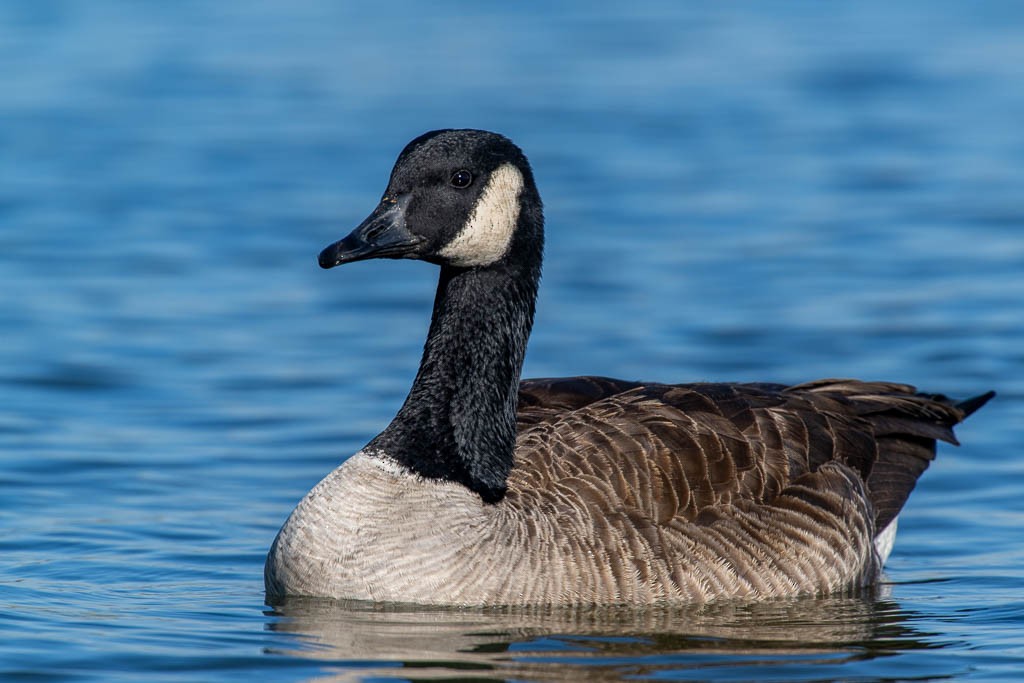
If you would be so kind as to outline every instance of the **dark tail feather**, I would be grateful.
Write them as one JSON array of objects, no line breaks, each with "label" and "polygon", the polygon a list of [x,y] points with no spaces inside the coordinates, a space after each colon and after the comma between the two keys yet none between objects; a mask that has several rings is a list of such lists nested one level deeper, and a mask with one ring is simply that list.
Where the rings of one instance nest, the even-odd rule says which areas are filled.
[{"label": "dark tail feather", "polygon": [[963,412],[963,417],[966,418],[982,407],[997,394],[993,391],[989,391],[983,394],[967,399],[956,404],[956,408]]},{"label": "dark tail feather", "polygon": [[991,391],[957,403],[941,395],[916,394],[915,399],[919,401],[917,409],[908,411],[905,404],[897,411],[872,415],[879,441],[879,456],[869,476],[868,483],[876,509],[876,522],[878,531],[884,529],[898,514],[918,479],[935,455],[935,438],[957,445],[952,427],[985,405],[996,394]]},{"label": "dark tail feather", "polygon": [[958,402],[938,394],[918,393],[913,386],[880,382],[864,382],[849,380],[826,379],[792,387],[786,390],[828,395],[846,402],[858,417],[870,424],[877,444],[877,454],[867,473],[867,487],[876,512],[876,530],[881,531],[898,515],[919,477],[935,457],[936,439],[956,445],[957,441],[953,431],[954,426],[979,409],[996,394],[992,391]]}]

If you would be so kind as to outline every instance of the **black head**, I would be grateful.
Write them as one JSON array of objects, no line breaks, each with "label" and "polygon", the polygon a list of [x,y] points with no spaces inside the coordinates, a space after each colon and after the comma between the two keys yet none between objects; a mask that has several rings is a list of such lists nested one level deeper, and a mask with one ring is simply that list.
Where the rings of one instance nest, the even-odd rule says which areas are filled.
[{"label": "black head", "polygon": [[506,261],[518,254],[539,256],[543,241],[543,224],[541,204],[528,162],[520,149],[504,136],[481,130],[443,130],[426,133],[410,142],[398,157],[380,205],[350,235],[324,249],[318,260],[323,268],[371,258],[410,258],[458,268],[486,267]]}]

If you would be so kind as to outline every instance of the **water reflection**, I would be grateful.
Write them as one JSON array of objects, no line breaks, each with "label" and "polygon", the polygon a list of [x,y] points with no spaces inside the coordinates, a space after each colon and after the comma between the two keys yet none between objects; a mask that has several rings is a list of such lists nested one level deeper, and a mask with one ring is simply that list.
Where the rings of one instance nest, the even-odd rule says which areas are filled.
[{"label": "water reflection", "polygon": [[862,673],[864,662],[910,651],[939,647],[934,636],[911,627],[914,616],[876,592],[868,595],[717,604],[691,607],[635,610],[622,608],[567,610],[453,610],[399,607],[305,599],[288,599],[274,608],[269,629],[295,636],[293,650],[272,652],[322,660],[327,680],[350,681],[382,676],[410,680],[440,677],[462,680],[619,680],[632,677],[666,680],[698,680],[712,675],[717,680],[819,680],[844,674],[844,666],[857,662]]}]

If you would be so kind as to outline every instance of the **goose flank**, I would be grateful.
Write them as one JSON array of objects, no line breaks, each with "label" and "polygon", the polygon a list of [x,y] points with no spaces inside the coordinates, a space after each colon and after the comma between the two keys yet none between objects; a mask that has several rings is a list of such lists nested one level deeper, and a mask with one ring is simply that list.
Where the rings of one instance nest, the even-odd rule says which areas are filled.
[{"label": "goose flank", "polygon": [[421,135],[401,151],[380,204],[360,226],[319,254],[323,268],[374,258],[413,258],[440,265],[439,281],[422,361],[408,397],[387,428],[310,490],[283,525],[268,554],[264,577],[268,597],[296,595],[409,603],[483,606],[682,603],[727,598],[767,598],[853,589],[875,581],[889,552],[898,514],[935,453],[936,440],[957,444],[952,427],[990,400],[992,392],[959,403],[903,384],[831,379],[799,384],[658,384],[594,377],[520,380],[540,277],[544,237],[542,206],[529,163],[519,148],[500,134],[473,130],[440,130]]}]

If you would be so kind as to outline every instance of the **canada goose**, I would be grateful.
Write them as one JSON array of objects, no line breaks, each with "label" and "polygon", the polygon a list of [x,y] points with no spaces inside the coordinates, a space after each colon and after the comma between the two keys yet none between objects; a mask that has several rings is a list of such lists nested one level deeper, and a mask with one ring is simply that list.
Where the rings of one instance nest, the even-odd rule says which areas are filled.
[{"label": "canada goose", "polygon": [[519,380],[540,277],[544,235],[541,201],[526,157],[511,141],[493,132],[443,129],[419,136],[401,151],[380,204],[357,229],[319,254],[322,268],[373,258],[415,258],[442,267],[422,363],[406,401],[387,428],[310,490],[285,522],[266,559],[265,584],[269,597],[292,595],[450,605],[539,605],[696,602],[727,597],[765,598],[854,588],[875,581],[887,554],[897,514],[935,453],[935,439],[957,443],[951,428],[990,399],[992,392],[958,403],[899,384],[827,379],[790,387],[776,384],[654,384],[593,377]]}]

